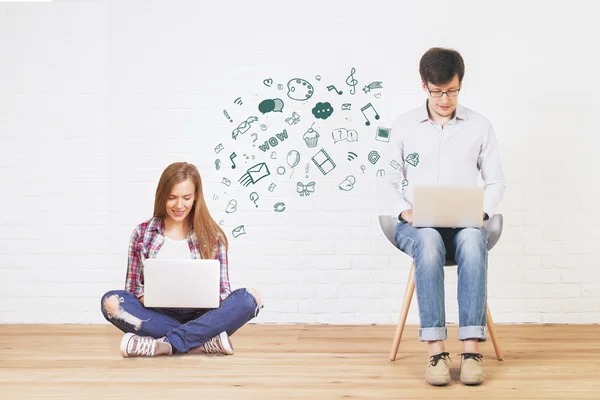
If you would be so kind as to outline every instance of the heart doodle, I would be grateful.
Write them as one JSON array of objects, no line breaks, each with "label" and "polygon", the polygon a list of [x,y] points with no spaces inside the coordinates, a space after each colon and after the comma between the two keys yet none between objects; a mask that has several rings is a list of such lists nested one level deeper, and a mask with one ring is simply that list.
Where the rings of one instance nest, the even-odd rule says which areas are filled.
[{"label": "heart doodle", "polygon": [[376,98],[381,98],[381,93],[378,93],[373,96]]},{"label": "heart doodle", "polygon": [[273,79],[269,78],[264,80],[263,81],[264,85],[268,87],[272,87],[271,86],[273,82]]}]

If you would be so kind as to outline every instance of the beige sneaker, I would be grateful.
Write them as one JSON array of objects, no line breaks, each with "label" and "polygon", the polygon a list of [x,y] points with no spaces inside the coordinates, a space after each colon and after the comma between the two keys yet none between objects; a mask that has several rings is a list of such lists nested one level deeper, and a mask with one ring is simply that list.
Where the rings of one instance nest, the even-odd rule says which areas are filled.
[{"label": "beige sneaker", "polygon": [[233,355],[234,353],[233,347],[231,342],[226,332],[223,332],[218,335],[214,337],[207,342],[200,346],[190,349],[187,353],[197,354],[195,353],[218,354]]},{"label": "beige sneaker", "polygon": [[483,356],[478,353],[462,353],[458,355],[462,355],[461,368],[460,379],[463,384],[468,385],[478,385],[482,383],[485,378],[485,374],[483,370],[482,361]]},{"label": "beige sneaker", "polygon": [[151,356],[168,355],[172,355],[172,346],[165,340],[152,338],[154,337],[136,335],[132,333],[126,333],[123,337],[121,342],[120,349],[121,355],[126,358],[128,357]]},{"label": "beige sneaker", "polygon": [[429,384],[436,386],[442,386],[446,385],[450,382],[451,378],[447,359],[451,361],[448,352],[443,352],[438,354],[437,354],[430,357],[430,361],[426,369],[426,379]]}]

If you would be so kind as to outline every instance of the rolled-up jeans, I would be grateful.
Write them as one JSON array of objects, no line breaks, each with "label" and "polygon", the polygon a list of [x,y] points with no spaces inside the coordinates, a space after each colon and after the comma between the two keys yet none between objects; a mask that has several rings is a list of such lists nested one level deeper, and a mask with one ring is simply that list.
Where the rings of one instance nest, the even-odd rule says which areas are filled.
[{"label": "rolled-up jeans", "polygon": [[488,232],[483,228],[417,228],[406,222],[400,222],[396,228],[395,240],[399,249],[413,258],[415,281],[420,320],[419,341],[438,341],[447,339],[447,333],[445,316],[444,264],[457,264],[458,282],[457,292],[459,312],[458,340],[477,339],[481,342],[486,340],[487,269],[488,261]]},{"label": "rolled-up jeans", "polygon": [[[175,353],[184,353],[191,349],[201,345],[222,332],[226,332],[230,336],[246,323],[257,316],[263,305],[258,305],[253,295],[245,287],[233,291],[223,300],[218,308],[210,309],[168,308],[147,308],[131,293],[124,290],[113,290],[106,293],[101,299],[101,310],[106,320],[124,332],[157,338],[165,337],[172,346]],[[113,316],[105,307],[106,299],[115,295],[119,300],[119,311]]]}]

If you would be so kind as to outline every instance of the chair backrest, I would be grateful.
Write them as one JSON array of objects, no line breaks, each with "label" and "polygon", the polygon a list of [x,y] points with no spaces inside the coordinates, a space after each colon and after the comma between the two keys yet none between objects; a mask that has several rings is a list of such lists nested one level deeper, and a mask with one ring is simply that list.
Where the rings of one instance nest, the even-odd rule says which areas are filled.
[{"label": "chair backrest", "polygon": [[[503,229],[503,214],[496,214],[482,224],[488,233],[488,250],[491,250],[499,240]],[[391,244],[397,249],[397,245],[395,239],[395,231],[398,221],[398,219],[388,215],[379,215],[379,223],[381,231]]]}]

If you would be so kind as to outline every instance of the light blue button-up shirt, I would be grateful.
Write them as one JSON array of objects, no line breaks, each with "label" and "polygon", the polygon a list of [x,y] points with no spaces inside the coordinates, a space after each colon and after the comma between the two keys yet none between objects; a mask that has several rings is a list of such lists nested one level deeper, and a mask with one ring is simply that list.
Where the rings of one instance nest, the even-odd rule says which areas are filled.
[{"label": "light blue button-up shirt", "polygon": [[412,188],[416,185],[434,185],[477,186],[480,171],[484,186],[484,211],[490,218],[494,213],[503,196],[506,184],[500,161],[499,151],[493,127],[487,118],[476,112],[458,104],[454,117],[443,126],[429,119],[426,102],[422,106],[400,116],[392,125],[390,139],[386,146],[385,157],[388,168],[392,173],[386,173],[386,180],[391,186],[392,199],[388,200],[390,215],[397,217],[402,211],[412,209]]}]

